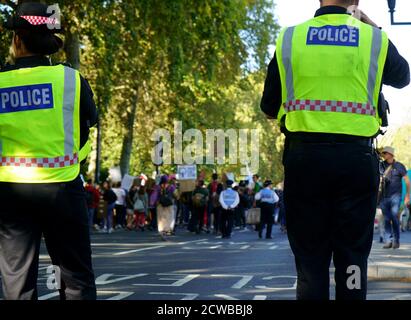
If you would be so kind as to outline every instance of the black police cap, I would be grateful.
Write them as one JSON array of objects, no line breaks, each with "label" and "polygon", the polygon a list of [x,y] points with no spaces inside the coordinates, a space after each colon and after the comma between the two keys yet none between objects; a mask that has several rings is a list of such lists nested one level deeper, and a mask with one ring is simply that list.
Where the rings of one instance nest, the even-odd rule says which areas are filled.
[{"label": "black police cap", "polygon": [[[36,32],[51,33],[62,33],[61,27],[57,28],[59,23],[56,19],[52,18],[53,13],[48,13],[48,5],[42,3],[32,2],[27,2],[19,5],[17,7],[14,14],[8,18],[4,25],[5,28],[11,30],[16,30],[21,29],[28,30]],[[53,24],[57,26],[54,28],[49,28],[48,26]]]},{"label": "black police cap", "polygon": [[271,180],[266,180],[264,183],[264,187],[267,187],[273,184]]}]

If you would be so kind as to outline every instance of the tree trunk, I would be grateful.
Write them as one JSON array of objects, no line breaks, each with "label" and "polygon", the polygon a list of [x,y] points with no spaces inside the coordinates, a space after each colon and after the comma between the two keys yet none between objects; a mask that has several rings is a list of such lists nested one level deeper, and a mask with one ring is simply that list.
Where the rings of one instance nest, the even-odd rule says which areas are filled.
[{"label": "tree trunk", "polygon": [[66,35],[65,46],[66,59],[68,63],[70,63],[74,69],[79,70],[80,68],[80,41],[78,32],[71,33],[73,32],[68,31]]},{"label": "tree trunk", "polygon": [[129,173],[130,167],[130,163],[132,151],[134,132],[134,124],[136,116],[137,107],[138,101],[138,90],[137,90],[132,101],[131,110],[127,114],[126,122],[125,131],[122,144],[122,148],[120,160],[120,170],[122,176]]}]

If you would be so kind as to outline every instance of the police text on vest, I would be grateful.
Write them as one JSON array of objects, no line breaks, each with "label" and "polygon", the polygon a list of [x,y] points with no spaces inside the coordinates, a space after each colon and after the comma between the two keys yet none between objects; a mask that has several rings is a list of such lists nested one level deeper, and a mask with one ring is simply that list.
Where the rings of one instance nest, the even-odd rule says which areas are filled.
[{"label": "police text on vest", "polygon": [[24,86],[5,88],[0,89],[0,113],[6,113],[47,109],[53,108],[54,105],[53,100],[53,93],[51,84],[40,84],[38,85],[34,85]]},{"label": "police text on vest", "polygon": [[344,46],[359,47],[359,29],[357,28],[345,25],[340,26],[326,26],[318,28],[316,27],[310,27],[308,32],[307,39],[307,45],[323,45]]}]

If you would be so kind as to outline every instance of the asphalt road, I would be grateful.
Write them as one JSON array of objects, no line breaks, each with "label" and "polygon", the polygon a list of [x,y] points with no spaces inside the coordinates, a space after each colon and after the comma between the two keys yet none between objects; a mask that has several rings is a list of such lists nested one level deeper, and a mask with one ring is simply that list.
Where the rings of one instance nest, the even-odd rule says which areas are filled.
[{"label": "asphalt road", "polygon": [[[155,232],[116,231],[112,234],[92,234],[93,260],[99,299],[104,300],[266,300],[295,300],[296,275],[293,257],[286,235],[281,234],[278,228],[274,228],[272,240],[258,239],[256,233],[250,229],[235,231],[231,239],[222,239],[210,234],[195,235],[179,228],[176,236],[168,237],[168,241],[162,241]],[[396,299],[411,300],[411,283],[369,282],[369,299]],[[38,285],[40,300],[57,299],[57,293],[47,288],[47,269],[51,264],[44,246],[41,251]]]}]

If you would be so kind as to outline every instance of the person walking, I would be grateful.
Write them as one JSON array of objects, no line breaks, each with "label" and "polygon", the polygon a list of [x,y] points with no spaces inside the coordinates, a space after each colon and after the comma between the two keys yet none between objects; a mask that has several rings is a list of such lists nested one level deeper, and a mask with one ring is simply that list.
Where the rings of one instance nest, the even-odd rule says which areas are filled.
[{"label": "person walking", "polygon": [[[383,83],[400,89],[410,83],[409,65],[389,40],[387,34],[359,9],[351,6],[360,4],[358,0],[320,0],[321,8],[315,13],[315,17],[299,25],[283,29],[277,40],[275,55],[269,66],[261,106],[262,111],[271,119],[276,119],[286,137],[285,141],[283,161],[285,173],[284,192],[288,238],[295,257],[297,272],[297,299],[312,300],[328,300],[330,287],[330,263],[333,258],[335,269],[336,299],[366,299],[367,289],[367,262],[373,239],[373,224],[376,208],[379,178],[379,160],[372,141],[379,134],[384,114],[380,107],[384,104],[379,94]],[[355,276],[356,282],[349,281]]]},{"label": "person walking", "polygon": [[135,226],[136,230],[146,231],[145,230],[146,217],[148,216],[148,196],[147,194],[144,186],[140,186],[137,192],[134,196],[134,204],[135,222]]},{"label": "person walking", "polygon": [[111,187],[111,183],[107,181],[106,180],[103,184],[103,198],[106,203],[106,215],[104,218],[104,225],[102,231],[102,232],[111,234],[113,231],[113,219],[114,209],[116,204],[117,198],[117,196]]},{"label": "person walking", "polygon": [[119,183],[116,183],[114,188],[112,188],[113,192],[117,195],[117,199],[115,203],[116,223],[116,229],[118,229],[125,228],[126,224],[126,210],[127,206],[126,199],[127,195],[126,190],[124,190],[121,186],[121,182],[117,182]]},{"label": "person walking", "polygon": [[259,227],[260,227],[259,232],[259,237],[261,240],[263,231],[266,225],[267,225],[266,235],[266,239],[272,239],[272,227],[274,223],[274,216],[275,206],[277,202],[278,204],[279,198],[276,193],[272,188],[272,181],[267,179],[264,183],[264,189],[257,193],[255,197],[255,201],[259,201],[259,205],[261,210],[261,221]]},{"label": "person walking", "polygon": [[234,213],[240,201],[239,194],[232,189],[233,181],[231,180],[226,180],[226,186],[227,186],[226,190],[222,191],[220,195],[219,201],[222,208],[221,213],[221,223],[222,239],[227,239],[231,238],[232,231],[234,220]]},{"label": "person walking", "polygon": [[175,217],[174,206],[174,193],[176,190],[173,186],[169,185],[169,179],[167,175],[163,175],[160,180],[160,183],[158,191],[157,206],[157,221],[158,231],[162,239],[165,240],[165,236],[174,234]]},{"label": "person walking", "polygon": [[91,179],[88,179],[85,187],[86,195],[86,200],[88,209],[89,219],[89,223],[90,231],[92,231],[93,230],[94,222],[97,211],[99,204],[100,198],[100,194],[99,192],[94,186]]},{"label": "person walking", "polygon": [[0,197],[2,205],[0,209],[0,267],[3,295],[6,300],[38,300],[37,286],[40,246],[43,235],[54,268],[59,270],[61,275],[59,292],[61,300],[96,300],[96,289],[91,257],[90,232],[85,190],[80,174],[80,165],[86,158],[90,150],[89,128],[97,123],[97,113],[92,91],[86,80],[75,70],[63,64],[52,65],[49,56],[58,52],[63,46],[63,42],[56,34],[61,31],[44,4],[27,2],[19,5],[6,23],[6,28],[13,31],[11,50],[13,63],[5,66],[0,73],[0,95],[2,102],[0,117],[0,162]]},{"label": "person walking", "polygon": [[192,229],[196,234],[200,234],[203,228],[204,224],[204,215],[209,197],[209,193],[207,188],[205,188],[203,180],[198,180],[197,185],[192,194],[192,206],[193,210],[192,215],[192,221],[191,225]]},{"label": "person walking", "polygon": [[397,250],[400,246],[400,224],[399,217],[402,194],[403,190],[402,181],[404,179],[406,186],[405,206],[408,206],[410,202],[410,198],[411,186],[406,167],[395,159],[395,149],[387,146],[383,149],[382,154],[384,159],[383,166],[384,172],[382,184],[383,183],[382,195],[380,205],[384,218],[385,231],[384,236],[385,245],[382,247],[386,249],[392,248]]},{"label": "person walking", "polygon": [[213,226],[213,233],[217,235],[220,230],[221,210],[221,206],[219,202],[219,198],[220,194],[223,190],[223,186],[221,182],[219,182],[218,178],[218,174],[214,173],[212,176],[212,182],[208,186],[209,195],[209,199],[207,207],[208,216],[207,217],[207,229],[210,230],[211,226],[211,221]]}]

